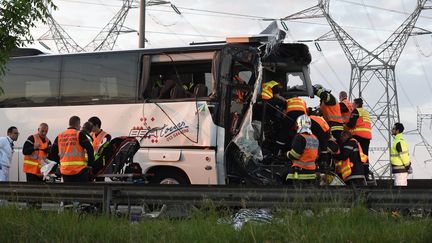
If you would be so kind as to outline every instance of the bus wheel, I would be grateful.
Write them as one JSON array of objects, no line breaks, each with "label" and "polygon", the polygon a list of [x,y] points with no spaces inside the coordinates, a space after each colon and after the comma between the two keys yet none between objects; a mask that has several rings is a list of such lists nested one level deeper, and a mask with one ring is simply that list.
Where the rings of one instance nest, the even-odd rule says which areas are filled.
[{"label": "bus wheel", "polygon": [[178,174],[180,173],[175,173],[171,171],[161,171],[152,179],[151,183],[156,184],[190,184],[189,179],[184,175]]}]

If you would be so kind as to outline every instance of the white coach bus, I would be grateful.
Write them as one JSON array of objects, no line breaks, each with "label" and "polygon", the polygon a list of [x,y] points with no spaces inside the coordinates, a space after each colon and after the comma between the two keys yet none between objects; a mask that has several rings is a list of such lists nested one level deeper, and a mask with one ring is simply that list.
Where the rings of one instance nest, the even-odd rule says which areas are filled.
[{"label": "white coach bus", "polygon": [[[139,162],[144,172],[151,176],[151,182],[159,183],[206,184],[221,184],[262,180],[254,172],[263,156],[261,148],[266,137],[264,127],[266,105],[260,100],[261,84],[274,79],[283,84],[284,93],[313,97],[308,66],[311,60],[308,48],[302,44],[279,44],[270,48],[262,43],[240,40],[241,43],[231,43],[171,48],[54,55],[50,54],[18,52],[8,61],[1,85],[4,91],[0,98],[0,130],[5,135],[8,127],[15,126],[19,129],[20,135],[15,147],[10,173],[10,181],[25,181],[25,175],[22,171],[23,156],[22,147],[28,136],[36,133],[38,125],[43,121],[49,125],[48,137],[52,142],[58,134],[67,128],[69,118],[74,115],[81,117],[81,124],[94,115],[102,120],[102,128],[113,136],[134,136],[140,141],[141,149],[135,154],[134,161]],[[251,128],[255,135],[248,138]]]}]

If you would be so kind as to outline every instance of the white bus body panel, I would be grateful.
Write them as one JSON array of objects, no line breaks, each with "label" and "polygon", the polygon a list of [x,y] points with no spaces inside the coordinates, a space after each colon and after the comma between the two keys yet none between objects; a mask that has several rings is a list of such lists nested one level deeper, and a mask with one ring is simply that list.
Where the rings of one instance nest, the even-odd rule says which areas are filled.
[{"label": "white bus body panel", "polygon": [[[7,127],[16,126],[20,133],[19,138],[15,145],[15,150],[10,170],[10,181],[25,181],[25,175],[22,171],[22,147],[26,139],[37,132],[38,125],[42,122],[46,122],[49,126],[48,138],[53,142],[56,136],[68,127],[69,118],[74,115],[79,116],[82,124],[94,115],[102,120],[102,128],[114,137],[123,136],[135,136],[141,143],[141,150],[137,153],[135,161],[141,163],[144,171],[154,165],[172,165],[184,170],[192,183],[217,184],[216,170],[217,126],[212,122],[211,114],[205,101],[186,101],[184,102],[129,104],[103,105],[66,106],[15,108],[2,108],[0,113],[1,129],[6,133]],[[165,153],[170,157],[175,155],[179,157],[178,161],[165,161],[157,157]],[[168,147],[172,149],[165,151],[160,149]],[[205,170],[206,166],[211,166],[212,170]],[[209,162],[204,158],[209,157]]]},{"label": "white bus body panel", "polygon": [[158,166],[171,166],[179,168],[185,172],[188,176],[191,184],[217,184],[217,179],[216,156],[215,150],[209,149],[184,149],[176,148],[172,149],[156,148],[146,148],[138,151],[134,158],[135,161],[147,161],[141,164],[143,171],[148,171],[151,167]]}]

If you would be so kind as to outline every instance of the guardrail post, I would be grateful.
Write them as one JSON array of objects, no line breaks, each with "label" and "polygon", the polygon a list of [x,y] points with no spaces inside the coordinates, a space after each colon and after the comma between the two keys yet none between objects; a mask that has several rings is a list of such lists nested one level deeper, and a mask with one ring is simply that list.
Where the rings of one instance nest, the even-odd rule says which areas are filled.
[{"label": "guardrail post", "polygon": [[108,185],[104,185],[103,197],[103,213],[106,215],[110,214],[110,206],[112,198],[112,190],[110,186]]}]

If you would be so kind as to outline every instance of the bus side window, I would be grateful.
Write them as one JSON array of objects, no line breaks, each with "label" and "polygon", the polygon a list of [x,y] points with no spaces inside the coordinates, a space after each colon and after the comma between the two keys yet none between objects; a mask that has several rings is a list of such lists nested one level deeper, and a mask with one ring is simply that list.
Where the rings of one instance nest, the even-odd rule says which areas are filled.
[{"label": "bus side window", "polygon": [[149,82],[145,91],[144,90],[144,95],[151,99],[176,99],[199,98],[208,97],[212,85],[211,78],[211,61],[206,61],[203,63],[178,62],[174,63],[152,63],[150,73]]},{"label": "bus side window", "polygon": [[13,60],[8,63],[6,67],[6,75],[0,79],[3,81],[2,87],[5,93],[0,96],[0,107],[40,106],[51,105],[57,105],[58,103],[59,78],[60,62],[60,58],[56,57],[43,57],[45,58],[33,59],[29,59],[24,62],[22,61]]},{"label": "bus side window", "polygon": [[136,54],[132,53],[107,53],[105,54],[72,55],[63,57],[63,61],[61,99],[61,104],[68,105],[78,104],[111,103],[120,103],[135,102],[137,86],[137,65],[130,65],[138,63]]}]

